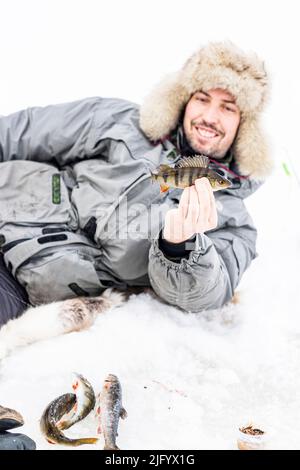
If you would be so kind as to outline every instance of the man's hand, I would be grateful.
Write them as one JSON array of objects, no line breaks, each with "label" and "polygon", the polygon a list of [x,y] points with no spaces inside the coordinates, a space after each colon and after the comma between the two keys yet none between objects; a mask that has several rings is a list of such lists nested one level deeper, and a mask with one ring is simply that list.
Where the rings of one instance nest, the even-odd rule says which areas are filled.
[{"label": "man's hand", "polygon": [[192,237],[196,233],[203,233],[208,230],[215,228],[217,225],[217,212],[213,192],[210,184],[207,178],[204,177],[196,180],[194,185],[184,189],[177,209],[171,209],[166,213],[165,224],[163,232],[163,238],[172,243],[181,243]]}]

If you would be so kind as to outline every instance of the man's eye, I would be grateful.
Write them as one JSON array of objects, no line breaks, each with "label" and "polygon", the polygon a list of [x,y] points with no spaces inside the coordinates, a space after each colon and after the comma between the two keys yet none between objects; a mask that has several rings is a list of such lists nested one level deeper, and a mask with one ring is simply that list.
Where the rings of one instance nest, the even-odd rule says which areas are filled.
[{"label": "man's eye", "polygon": [[204,102],[204,103],[208,102],[207,98],[203,97],[197,97],[196,99],[199,101]]},{"label": "man's eye", "polygon": [[225,109],[230,112],[235,113],[236,110],[233,108],[226,106],[225,105]]}]

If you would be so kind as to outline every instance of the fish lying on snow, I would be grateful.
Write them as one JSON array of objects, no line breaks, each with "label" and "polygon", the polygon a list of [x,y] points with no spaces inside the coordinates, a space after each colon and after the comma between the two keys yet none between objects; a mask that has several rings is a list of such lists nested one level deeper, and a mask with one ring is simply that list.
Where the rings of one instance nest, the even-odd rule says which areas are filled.
[{"label": "fish lying on snow", "polygon": [[170,187],[183,189],[193,185],[196,179],[203,177],[206,177],[209,181],[212,187],[213,191],[229,188],[231,185],[230,181],[213,170],[209,168],[209,158],[203,155],[196,155],[192,157],[184,157],[180,159],[174,167],[164,164],[159,166],[155,171],[151,172],[151,177],[153,181],[158,181],[160,184],[161,192],[167,191]]},{"label": "fish lying on snow", "polygon": [[74,379],[72,385],[74,391],[76,396],[76,401],[72,409],[61,418],[55,425],[60,429],[68,429],[76,423],[82,420],[94,409],[95,405],[95,394],[93,389],[91,385],[87,379],[80,374],[74,373]]},{"label": "fish lying on snow", "polygon": [[104,383],[103,387],[96,400],[96,417],[99,419],[98,434],[103,433],[105,442],[104,450],[120,450],[116,444],[116,440],[119,420],[120,416],[124,420],[128,414],[122,405],[122,392],[121,385],[117,377],[113,374],[109,374]]},{"label": "fish lying on snow", "polygon": [[93,444],[97,442],[98,438],[85,438],[71,439],[65,436],[62,432],[63,429],[67,429],[79,421],[85,418],[95,406],[95,395],[91,385],[84,377],[76,373],[72,386],[76,394],[71,393],[65,394],[57,398],[50,403],[45,410],[42,416],[40,423],[41,430],[49,443],[76,446],[87,444]]}]

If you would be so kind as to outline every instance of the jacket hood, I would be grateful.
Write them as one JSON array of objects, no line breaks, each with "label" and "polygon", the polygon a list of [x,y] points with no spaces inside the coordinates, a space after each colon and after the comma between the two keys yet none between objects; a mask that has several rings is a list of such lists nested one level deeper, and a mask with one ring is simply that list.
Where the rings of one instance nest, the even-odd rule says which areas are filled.
[{"label": "jacket hood", "polygon": [[150,140],[155,141],[163,139],[173,130],[177,127],[181,115],[191,96],[198,90],[208,91],[212,89],[220,88],[226,90],[234,96],[241,113],[241,118],[237,134],[232,148],[238,168],[239,173],[255,180],[264,180],[270,173],[273,165],[268,146],[267,139],[263,131],[260,119],[266,104],[269,93],[269,82],[264,64],[255,54],[246,54],[230,42],[210,43],[210,44],[201,48],[191,56],[180,70],[170,75],[160,82],[146,98],[140,109],[140,127]]}]

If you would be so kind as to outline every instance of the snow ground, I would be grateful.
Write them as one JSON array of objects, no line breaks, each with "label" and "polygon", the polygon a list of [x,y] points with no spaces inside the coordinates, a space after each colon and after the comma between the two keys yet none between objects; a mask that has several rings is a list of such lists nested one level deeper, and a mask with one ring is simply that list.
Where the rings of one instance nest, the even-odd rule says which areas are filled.
[{"label": "snow ground", "polygon": [[[241,302],[216,311],[199,314],[186,314],[173,307],[163,304],[146,294],[131,297],[127,304],[99,317],[92,329],[42,342],[19,350],[3,361],[0,367],[1,404],[19,410],[25,418],[25,426],[19,429],[34,439],[39,449],[66,448],[48,444],[40,433],[39,419],[45,407],[52,399],[71,390],[71,372],[76,371],[86,375],[98,393],[107,373],[117,374],[123,386],[123,403],[129,418],[120,421],[118,443],[121,449],[235,449],[238,427],[251,421],[267,432],[269,449],[300,449],[300,343],[299,300],[300,218],[298,207],[300,188],[295,178],[286,176],[279,165],[273,176],[257,193],[250,197],[247,204],[258,228],[258,257],[244,276],[239,289]],[[97,427],[92,414],[65,433],[71,437],[93,436]],[[104,444],[101,440],[98,445],[81,447],[78,449],[102,449]]]}]

